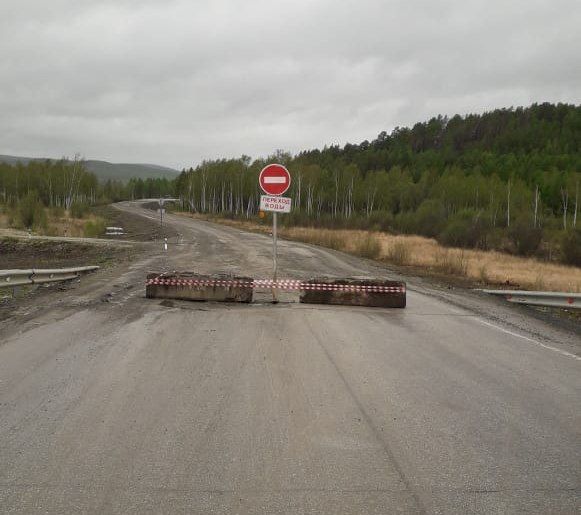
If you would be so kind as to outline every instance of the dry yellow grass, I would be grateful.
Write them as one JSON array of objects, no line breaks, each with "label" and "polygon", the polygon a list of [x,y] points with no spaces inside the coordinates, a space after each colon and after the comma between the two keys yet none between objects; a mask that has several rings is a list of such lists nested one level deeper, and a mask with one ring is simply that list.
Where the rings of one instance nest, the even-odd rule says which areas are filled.
[{"label": "dry yellow grass", "polygon": [[[32,233],[37,235],[50,236],[86,237],[85,230],[87,220],[95,223],[104,220],[100,217],[90,214],[82,218],[73,218],[68,212],[64,212],[62,216],[54,216],[49,209],[46,209],[47,217],[47,224],[46,228],[36,228]],[[0,229],[11,229],[8,215],[4,214],[0,214]],[[25,230],[13,230],[23,233],[29,233]]]},{"label": "dry yellow grass", "polygon": [[9,223],[9,219],[7,215],[0,213],[0,228],[9,228],[10,224]]},{"label": "dry yellow grass", "polygon": [[[499,252],[450,248],[443,247],[436,240],[419,236],[405,235],[395,235],[384,233],[350,230],[336,230],[301,227],[279,228],[279,233],[282,237],[293,240],[316,244],[361,256],[361,248],[369,249],[369,239],[374,239],[379,245],[380,251],[376,254],[376,259],[405,267],[413,267],[415,273],[422,275],[439,275],[454,278],[466,278],[474,282],[490,286],[507,286],[530,290],[581,292],[581,268],[561,265],[530,258],[521,257]],[[210,218],[214,221],[246,230],[266,233],[270,232],[270,225],[244,221]],[[210,219],[206,217],[193,216],[199,218]]]},{"label": "dry yellow grass", "polygon": [[55,236],[83,237],[85,236],[84,227],[87,220],[95,220],[97,217],[91,216],[82,219],[66,216],[59,217],[49,217],[48,229],[45,231],[46,235]]},{"label": "dry yellow grass", "polygon": [[531,258],[526,258],[499,252],[461,249],[447,249],[438,244],[435,240],[418,236],[395,236],[387,234],[378,234],[386,256],[389,248],[397,242],[402,242],[409,250],[410,259],[407,264],[413,266],[437,268],[438,257],[446,253],[452,259],[462,260],[466,268],[466,277],[484,284],[495,285],[507,284],[525,289],[536,290],[581,292],[581,268],[550,263]]}]

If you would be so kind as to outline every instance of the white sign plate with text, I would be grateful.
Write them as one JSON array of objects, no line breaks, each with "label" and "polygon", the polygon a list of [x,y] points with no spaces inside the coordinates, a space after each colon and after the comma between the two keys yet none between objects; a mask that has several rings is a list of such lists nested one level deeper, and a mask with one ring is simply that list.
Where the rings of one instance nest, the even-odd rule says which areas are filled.
[{"label": "white sign plate with text", "polygon": [[290,213],[292,203],[292,199],[288,197],[275,196],[265,195],[261,195],[260,200],[260,210],[264,211],[286,213]]}]

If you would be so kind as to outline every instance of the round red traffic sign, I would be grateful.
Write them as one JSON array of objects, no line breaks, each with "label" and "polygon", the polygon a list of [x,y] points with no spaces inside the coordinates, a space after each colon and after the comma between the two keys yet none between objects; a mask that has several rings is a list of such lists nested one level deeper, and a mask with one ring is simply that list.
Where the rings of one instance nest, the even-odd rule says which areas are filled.
[{"label": "round red traffic sign", "polygon": [[259,177],[259,182],[260,186],[265,193],[271,195],[281,195],[285,193],[290,186],[291,180],[290,174],[286,168],[279,164],[269,164],[261,170]]}]

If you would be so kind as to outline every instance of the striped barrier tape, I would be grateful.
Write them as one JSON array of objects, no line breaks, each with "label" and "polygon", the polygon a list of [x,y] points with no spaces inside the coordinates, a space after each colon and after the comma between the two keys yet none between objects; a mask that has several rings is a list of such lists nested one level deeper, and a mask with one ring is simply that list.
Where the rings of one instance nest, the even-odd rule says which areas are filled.
[{"label": "striped barrier tape", "polygon": [[373,285],[336,284],[332,283],[312,283],[295,280],[254,280],[250,281],[210,279],[193,279],[161,278],[147,279],[146,285],[184,286],[197,288],[210,287],[234,287],[260,289],[301,290],[326,291],[366,292],[377,293],[406,293],[405,287],[395,286]]}]

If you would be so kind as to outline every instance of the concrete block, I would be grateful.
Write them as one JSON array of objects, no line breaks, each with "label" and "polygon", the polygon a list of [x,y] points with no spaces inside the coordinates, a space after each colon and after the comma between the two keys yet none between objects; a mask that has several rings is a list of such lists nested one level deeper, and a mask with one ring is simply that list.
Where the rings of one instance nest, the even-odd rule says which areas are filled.
[{"label": "concrete block", "polygon": [[383,280],[334,279],[324,278],[314,278],[304,282],[313,287],[302,291],[300,297],[300,303],[326,304],[391,308],[406,308],[406,286],[404,282]]},{"label": "concrete block", "polygon": [[185,272],[168,274],[160,274],[152,273],[147,275],[146,298],[174,299],[181,300],[250,303],[253,297],[252,278],[217,274],[213,275],[202,275]]}]

